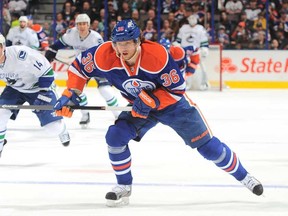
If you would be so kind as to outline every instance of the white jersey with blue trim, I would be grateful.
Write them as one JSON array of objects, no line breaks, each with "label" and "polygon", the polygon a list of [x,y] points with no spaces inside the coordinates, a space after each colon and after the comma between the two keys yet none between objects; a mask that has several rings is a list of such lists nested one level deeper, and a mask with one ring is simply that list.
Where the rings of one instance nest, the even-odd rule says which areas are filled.
[{"label": "white jersey with blue trim", "polygon": [[102,36],[97,32],[93,30],[89,30],[89,33],[87,37],[83,39],[81,39],[79,33],[77,29],[77,27],[74,27],[70,29],[59,39],[65,44],[68,46],[73,47],[74,50],[76,50],[77,54],[90,48],[94,46],[98,46],[100,44],[104,42]]},{"label": "white jersey with blue trim", "polygon": [[0,65],[0,80],[2,80],[9,86],[21,92],[26,93],[34,93],[39,91],[38,83],[40,77],[45,76],[49,73],[54,76],[53,69],[52,71],[51,65],[47,59],[41,53],[26,46],[9,46],[11,47],[6,47],[5,52],[5,62]]},{"label": "white jersey with blue trim", "polygon": [[18,26],[16,27],[11,28],[6,38],[6,40],[8,40],[12,42],[12,45],[25,45],[32,48],[38,48],[39,46],[39,41],[36,32],[29,28],[22,29]]}]

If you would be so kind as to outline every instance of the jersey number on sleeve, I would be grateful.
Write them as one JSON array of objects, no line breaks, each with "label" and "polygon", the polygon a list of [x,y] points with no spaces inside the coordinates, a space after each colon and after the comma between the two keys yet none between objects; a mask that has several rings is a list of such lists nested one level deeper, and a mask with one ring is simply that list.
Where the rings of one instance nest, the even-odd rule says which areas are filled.
[{"label": "jersey number on sleeve", "polygon": [[37,61],[35,61],[37,62],[32,65],[37,68],[39,70],[41,70],[41,68],[43,65],[43,64]]},{"label": "jersey number on sleeve", "polygon": [[163,86],[166,87],[170,86],[172,83],[175,84],[178,82],[179,82],[180,78],[175,69],[174,69],[170,71],[168,75],[168,73],[162,74],[160,78],[163,80],[164,80]]},{"label": "jersey number on sleeve", "polygon": [[94,68],[94,64],[92,60],[93,60],[92,56],[93,57],[91,53],[88,53],[86,57],[82,57],[82,59],[81,59],[83,66],[84,64],[84,69],[87,73],[91,73],[92,72]]}]

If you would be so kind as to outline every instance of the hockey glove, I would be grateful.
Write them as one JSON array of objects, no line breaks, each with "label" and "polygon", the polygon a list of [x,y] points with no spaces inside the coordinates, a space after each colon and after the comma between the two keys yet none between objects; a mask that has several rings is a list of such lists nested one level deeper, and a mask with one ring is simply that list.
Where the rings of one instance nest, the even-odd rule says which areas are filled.
[{"label": "hockey glove", "polygon": [[58,52],[50,48],[49,47],[46,51],[45,56],[47,60],[51,63],[55,58],[57,53]]},{"label": "hockey glove", "polygon": [[[38,105],[42,106],[43,105],[47,105],[51,103],[52,99],[52,98],[54,95],[55,94],[51,91],[40,91],[38,95],[37,96],[37,97],[34,102],[33,105]],[[42,110],[36,110],[33,112],[38,113],[42,112],[45,110],[40,111]]]},{"label": "hockey glove", "polygon": [[74,110],[69,107],[72,105],[79,105],[81,101],[81,99],[73,90],[69,89],[65,89],[61,97],[57,100],[55,106],[54,104],[54,109],[57,116],[64,116],[70,118],[72,115]]},{"label": "hockey glove", "polygon": [[146,118],[147,118],[149,114],[152,109],[156,109],[159,107],[160,103],[157,97],[152,94],[154,93],[142,90],[139,94],[137,98],[135,99],[133,104],[131,113],[133,117]]}]

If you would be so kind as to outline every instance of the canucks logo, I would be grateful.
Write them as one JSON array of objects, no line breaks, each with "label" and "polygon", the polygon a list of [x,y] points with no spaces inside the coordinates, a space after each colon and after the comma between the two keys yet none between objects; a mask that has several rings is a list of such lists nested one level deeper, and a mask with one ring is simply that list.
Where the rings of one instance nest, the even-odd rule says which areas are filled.
[{"label": "canucks logo", "polygon": [[18,59],[24,61],[26,59],[27,55],[27,53],[25,51],[21,50],[20,51],[18,54]]},{"label": "canucks logo", "polygon": [[148,81],[144,81],[137,79],[127,79],[122,85],[125,90],[129,93],[135,97],[137,97],[141,90],[144,89],[149,91],[150,90],[154,90],[156,87],[154,83]]}]

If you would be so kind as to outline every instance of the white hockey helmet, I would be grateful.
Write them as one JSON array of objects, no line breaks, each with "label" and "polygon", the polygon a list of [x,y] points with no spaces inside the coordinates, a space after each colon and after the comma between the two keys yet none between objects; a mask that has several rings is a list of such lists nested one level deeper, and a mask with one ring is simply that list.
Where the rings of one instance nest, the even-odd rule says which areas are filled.
[{"label": "white hockey helmet", "polygon": [[75,21],[76,25],[78,23],[84,22],[85,24],[87,21],[89,27],[90,25],[90,23],[91,21],[88,15],[86,14],[78,14]]},{"label": "white hockey helmet", "polygon": [[197,24],[198,20],[197,21],[197,16],[192,14],[193,15],[190,15],[187,19],[189,23],[189,25],[194,26]]},{"label": "white hockey helmet", "polygon": [[28,21],[28,20],[27,16],[20,16],[19,20],[20,22],[23,21],[27,23]]}]

